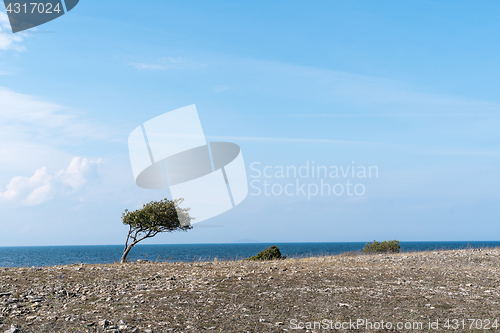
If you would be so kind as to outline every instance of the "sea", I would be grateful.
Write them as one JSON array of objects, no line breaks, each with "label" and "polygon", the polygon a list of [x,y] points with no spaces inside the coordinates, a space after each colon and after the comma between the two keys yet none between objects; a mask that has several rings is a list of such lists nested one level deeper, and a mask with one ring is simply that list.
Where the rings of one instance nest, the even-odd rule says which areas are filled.
[{"label": "sea", "polygon": [[[196,262],[220,260],[237,260],[250,257],[273,245],[278,246],[282,254],[288,257],[302,257],[332,255],[349,252],[361,251],[367,242],[315,242],[307,243],[232,243],[210,244],[176,244],[136,245],[129,254],[129,259],[134,261],[138,259],[159,262]],[[36,246],[0,247],[0,267],[36,267],[75,264],[101,264],[118,262],[123,252],[123,245],[91,245],[87,246]],[[499,247],[500,241],[435,241],[431,242],[400,242],[402,252],[472,248]]]}]

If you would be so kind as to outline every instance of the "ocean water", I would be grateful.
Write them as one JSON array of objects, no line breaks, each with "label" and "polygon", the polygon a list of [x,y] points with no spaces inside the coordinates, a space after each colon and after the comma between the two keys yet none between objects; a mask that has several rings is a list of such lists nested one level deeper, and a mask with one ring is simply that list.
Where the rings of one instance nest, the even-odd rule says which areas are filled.
[{"label": "ocean water", "polygon": [[[129,254],[130,260],[143,259],[154,261],[202,261],[218,259],[223,260],[230,260],[246,258],[256,254],[272,245],[277,245],[284,256],[308,256],[332,254],[362,250],[366,242],[341,242],[321,243],[254,243],[214,244],[136,245]],[[21,247],[0,247],[0,267],[21,267],[61,265],[79,263],[112,263],[120,260],[123,249],[123,245],[104,245],[100,246],[43,246]],[[486,247],[500,247],[500,241],[476,241],[472,242],[462,241],[456,242],[401,242],[401,249],[406,252],[441,249],[458,249],[470,246],[475,248]]]}]

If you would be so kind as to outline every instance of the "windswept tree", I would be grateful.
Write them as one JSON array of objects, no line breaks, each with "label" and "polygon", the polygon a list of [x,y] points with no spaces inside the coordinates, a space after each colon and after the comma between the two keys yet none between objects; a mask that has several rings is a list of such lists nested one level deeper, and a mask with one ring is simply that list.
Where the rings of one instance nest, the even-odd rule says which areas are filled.
[{"label": "windswept tree", "polygon": [[125,263],[127,256],[132,248],[139,242],[147,238],[151,238],[162,232],[185,231],[192,229],[191,222],[194,218],[189,215],[189,208],[180,208],[179,205],[184,199],[176,199],[172,201],[167,199],[157,201],[151,201],[150,203],[144,204],[142,208],[131,212],[126,209],[122,216],[122,220],[123,224],[128,225],[129,229],[121,261],[121,263]]}]

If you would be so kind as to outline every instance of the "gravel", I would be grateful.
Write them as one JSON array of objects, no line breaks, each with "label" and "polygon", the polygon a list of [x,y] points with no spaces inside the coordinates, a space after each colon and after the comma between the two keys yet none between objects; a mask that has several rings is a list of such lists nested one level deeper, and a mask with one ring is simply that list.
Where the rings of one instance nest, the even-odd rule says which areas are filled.
[{"label": "gravel", "polygon": [[[442,324],[447,319],[479,319],[500,320],[500,248],[488,248],[480,251],[472,249],[372,255],[353,254],[262,262],[238,261],[224,261],[181,263],[158,263],[150,262],[98,265],[75,265],[33,268],[0,268],[0,332],[242,332],[292,332],[291,321],[306,323],[326,319],[335,322],[361,319],[398,322],[439,320]],[[303,332],[315,332],[321,329],[304,329]]]}]

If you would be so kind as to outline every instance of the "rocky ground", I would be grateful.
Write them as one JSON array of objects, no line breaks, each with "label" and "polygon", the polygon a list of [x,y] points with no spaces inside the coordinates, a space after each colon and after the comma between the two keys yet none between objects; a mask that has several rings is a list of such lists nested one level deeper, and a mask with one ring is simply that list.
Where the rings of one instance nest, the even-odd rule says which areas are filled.
[{"label": "rocky ground", "polygon": [[138,263],[99,265],[78,265],[35,268],[0,268],[0,332],[265,332],[317,332],[338,331],[457,332],[495,330],[500,320],[500,249],[461,250],[374,255],[344,255],[263,262],[236,261],[184,263]]}]

